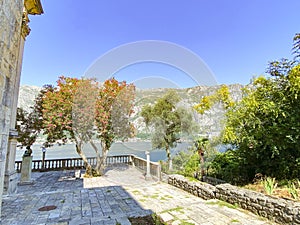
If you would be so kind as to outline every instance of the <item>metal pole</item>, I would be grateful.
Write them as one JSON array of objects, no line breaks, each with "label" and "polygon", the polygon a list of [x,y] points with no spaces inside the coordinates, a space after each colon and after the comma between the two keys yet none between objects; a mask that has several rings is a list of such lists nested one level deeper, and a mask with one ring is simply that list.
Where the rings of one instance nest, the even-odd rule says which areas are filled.
[{"label": "metal pole", "polygon": [[42,147],[42,170],[45,170],[45,158],[46,148],[44,147]]}]

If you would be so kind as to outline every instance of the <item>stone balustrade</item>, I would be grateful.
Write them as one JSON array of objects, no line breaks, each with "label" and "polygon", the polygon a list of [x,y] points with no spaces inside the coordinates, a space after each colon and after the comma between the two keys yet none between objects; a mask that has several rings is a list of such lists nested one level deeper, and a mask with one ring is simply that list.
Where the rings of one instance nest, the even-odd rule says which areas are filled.
[{"label": "stone balustrade", "polygon": [[232,204],[237,205],[241,208],[248,210],[256,214],[281,224],[300,224],[300,202],[274,197],[246,189],[241,188],[231,185],[227,183],[223,184],[219,184],[215,186],[207,183],[191,181],[184,177],[180,175],[170,175],[168,179],[168,183],[174,186],[184,190],[194,195],[202,198],[207,200],[210,199],[216,199],[220,200],[225,201]]},{"label": "stone balustrade", "polygon": [[[67,158],[63,159],[48,159],[43,161],[41,160],[32,160],[32,172],[44,171],[67,170],[84,169],[84,161],[80,158]],[[123,164],[127,164],[132,165],[143,172],[146,172],[147,163],[145,159],[138,157],[134,155],[117,155],[115,156],[108,156],[106,160],[106,165]],[[152,177],[158,180],[161,180],[161,167],[159,163],[153,162],[150,161],[150,173]],[[21,173],[22,161],[15,161],[15,170]],[[96,157],[88,157],[87,160],[92,165],[96,165],[97,160]]]}]

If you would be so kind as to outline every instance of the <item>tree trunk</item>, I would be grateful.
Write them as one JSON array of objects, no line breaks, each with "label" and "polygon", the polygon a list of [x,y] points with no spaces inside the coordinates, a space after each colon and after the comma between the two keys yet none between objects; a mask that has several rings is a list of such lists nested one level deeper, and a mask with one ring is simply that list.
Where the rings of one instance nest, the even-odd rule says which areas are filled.
[{"label": "tree trunk", "polygon": [[101,174],[104,174],[104,172],[106,165],[106,160],[108,152],[108,149],[105,143],[103,142],[101,142],[102,152],[102,156],[100,164],[99,170]]},{"label": "tree trunk", "polygon": [[204,166],[204,151],[201,149],[199,149],[198,152],[200,160],[200,164],[201,174],[201,180],[203,180],[203,176],[205,175]]},{"label": "tree trunk", "polygon": [[86,156],[85,155],[82,150],[82,143],[80,142],[78,143],[76,143],[76,150],[77,152],[84,162],[84,165],[86,169],[86,173],[84,173],[88,176],[93,176],[92,171],[92,167],[88,161]]},{"label": "tree trunk", "polygon": [[167,160],[169,167],[169,171],[172,171],[173,169],[171,155],[169,146],[166,146]]},{"label": "tree trunk", "polygon": [[100,153],[97,147],[93,141],[90,141],[91,144],[96,153],[96,165],[94,169],[97,176],[100,176],[104,174],[102,173],[101,172],[101,158]]}]

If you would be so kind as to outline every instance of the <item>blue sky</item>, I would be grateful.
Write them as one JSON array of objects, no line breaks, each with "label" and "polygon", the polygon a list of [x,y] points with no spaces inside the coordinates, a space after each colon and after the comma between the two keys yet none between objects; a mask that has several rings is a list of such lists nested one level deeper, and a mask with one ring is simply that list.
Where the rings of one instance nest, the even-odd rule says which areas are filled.
[{"label": "blue sky", "polygon": [[[253,76],[257,76],[263,74],[269,61],[283,58],[291,58],[292,39],[296,32],[300,32],[300,0],[255,0],[251,1],[229,0],[192,0],[186,1],[180,0],[153,0],[149,1],[133,0],[112,0],[108,1],[90,0],[81,1],[67,0],[42,0],[44,14],[40,16],[30,16],[31,34],[27,37],[24,54],[21,83],[39,86],[46,84],[54,84],[60,75],[75,77],[84,76],[86,71],[99,57],[121,45],[129,43],[147,40],[155,40],[173,43],[196,54],[209,68],[218,84],[242,83],[247,84]],[[168,86],[168,82],[174,83],[180,87],[187,87],[197,85],[188,75],[179,69],[163,63],[141,62],[123,68],[114,75],[120,80],[135,81],[151,76],[158,79],[154,79],[157,86]],[[94,76],[112,76],[101,70]]]}]

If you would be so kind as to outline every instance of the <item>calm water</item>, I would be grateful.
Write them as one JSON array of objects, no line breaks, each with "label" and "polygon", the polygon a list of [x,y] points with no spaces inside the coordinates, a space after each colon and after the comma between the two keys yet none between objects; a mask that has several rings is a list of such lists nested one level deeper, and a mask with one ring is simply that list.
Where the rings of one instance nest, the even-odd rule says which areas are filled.
[{"label": "calm water", "polygon": [[[123,143],[114,143],[109,151],[109,155],[120,155],[133,154],[142,158],[146,158],[145,151],[149,150],[150,154],[150,160],[156,162],[160,160],[166,160],[166,154],[165,150],[152,150],[151,142],[125,142]],[[75,144],[67,144],[60,146],[56,145],[47,149],[46,154],[46,159],[76,158],[79,157],[75,149]],[[33,160],[40,160],[42,157],[42,151],[40,145],[32,145],[33,155]],[[179,143],[176,148],[171,150],[172,155],[176,154],[177,152],[186,150],[190,144],[187,143]],[[89,144],[84,147],[84,151],[87,157],[95,157],[95,152]],[[16,161],[22,160],[22,156],[26,148],[21,149],[23,150],[18,149],[16,153]],[[100,148],[100,144],[98,144],[99,150]]]}]

